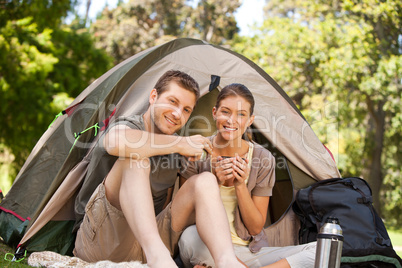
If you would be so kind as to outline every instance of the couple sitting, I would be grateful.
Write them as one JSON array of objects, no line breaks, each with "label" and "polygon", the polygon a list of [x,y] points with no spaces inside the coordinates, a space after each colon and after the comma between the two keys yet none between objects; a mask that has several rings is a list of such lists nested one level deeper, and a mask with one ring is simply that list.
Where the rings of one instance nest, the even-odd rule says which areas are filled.
[{"label": "couple sitting", "polygon": [[[175,134],[188,120],[200,95],[197,81],[181,71],[168,71],[157,82],[149,97],[149,107],[145,113],[114,123],[99,142],[95,159],[111,169],[105,173],[104,180],[95,190],[85,207],[85,214],[77,233],[74,255],[86,261],[110,260],[116,262],[139,260],[145,262],[151,267],[178,267],[172,258],[179,252],[185,267],[204,265],[215,267],[312,267],[314,263],[315,243],[304,245],[276,248],[267,246],[264,230],[268,205],[275,179],[275,160],[269,151],[243,137],[246,130],[253,122],[254,99],[251,93],[243,84],[231,84],[222,89],[212,111],[218,133],[210,138],[198,135],[182,137]],[[181,186],[171,203],[168,194],[177,177],[179,172]],[[201,159],[205,151],[209,157]]]}]

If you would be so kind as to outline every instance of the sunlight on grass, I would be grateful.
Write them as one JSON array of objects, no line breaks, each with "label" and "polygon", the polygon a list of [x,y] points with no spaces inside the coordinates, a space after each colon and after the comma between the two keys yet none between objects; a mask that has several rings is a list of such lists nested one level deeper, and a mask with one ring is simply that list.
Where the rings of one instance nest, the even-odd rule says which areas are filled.
[{"label": "sunlight on grass", "polygon": [[9,176],[8,169],[9,171],[8,165],[0,165],[0,188],[5,196],[5,194],[6,194],[11,187],[12,184],[10,179]]},{"label": "sunlight on grass", "polygon": [[14,159],[14,157],[8,149],[2,144],[0,144],[0,188],[2,191],[4,196],[7,192],[8,192],[12,185],[11,181],[10,166],[12,162]]},{"label": "sunlight on grass", "polygon": [[0,238],[0,267],[9,268],[17,268],[21,267],[23,268],[28,267],[32,267],[27,264],[27,260],[26,258],[19,262],[10,262],[9,260],[5,260],[5,255],[8,254],[12,254],[14,253],[14,249],[11,248],[3,243],[3,242]]},{"label": "sunlight on grass", "polygon": [[402,231],[388,231],[388,233],[391,239],[391,241],[393,245],[394,249],[401,258],[402,258]]}]

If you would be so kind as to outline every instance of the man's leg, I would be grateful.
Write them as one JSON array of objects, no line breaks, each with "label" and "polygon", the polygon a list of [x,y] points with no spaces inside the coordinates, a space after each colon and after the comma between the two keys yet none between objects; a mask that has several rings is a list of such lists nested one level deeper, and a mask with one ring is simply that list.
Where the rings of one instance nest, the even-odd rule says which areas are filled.
[{"label": "man's leg", "polygon": [[233,248],[227,216],[220,197],[220,193],[218,184],[214,175],[208,172],[196,175],[187,180],[180,189],[176,195],[172,203],[172,228],[176,231],[180,231],[192,224],[196,223],[197,229],[200,236],[209,249],[217,267],[244,267],[236,258]]},{"label": "man's leg", "polygon": [[131,230],[140,244],[146,256],[148,266],[153,267],[177,267],[172,259],[168,250],[163,243],[161,239],[157,228],[149,179],[150,167],[150,161],[146,159],[135,161],[131,159],[121,159],[117,160],[105,182],[106,195],[110,203],[117,208],[121,209],[129,225]]}]

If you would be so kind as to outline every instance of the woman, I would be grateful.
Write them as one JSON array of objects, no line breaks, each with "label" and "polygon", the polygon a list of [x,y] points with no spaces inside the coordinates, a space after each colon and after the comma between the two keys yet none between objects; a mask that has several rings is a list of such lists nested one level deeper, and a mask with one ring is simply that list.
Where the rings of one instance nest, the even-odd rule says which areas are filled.
[{"label": "woman", "polygon": [[[183,180],[195,174],[206,172],[214,172],[220,186],[221,196],[229,221],[232,239],[237,257],[249,267],[287,267],[310,267],[314,266],[315,248],[315,243],[305,245],[275,248],[267,246],[267,239],[263,229],[266,219],[269,201],[275,181],[275,160],[271,153],[261,146],[252,142],[245,134],[247,129],[253,122],[254,99],[247,87],[241,84],[232,84],[223,88],[219,94],[213,111],[213,117],[216,122],[217,132],[215,136],[210,137],[213,147],[212,153],[205,161],[190,162],[188,168],[180,174]],[[208,250],[199,237],[195,226],[191,226],[184,231],[179,242],[180,255],[185,267],[191,267],[199,265],[214,267],[212,258]]]}]

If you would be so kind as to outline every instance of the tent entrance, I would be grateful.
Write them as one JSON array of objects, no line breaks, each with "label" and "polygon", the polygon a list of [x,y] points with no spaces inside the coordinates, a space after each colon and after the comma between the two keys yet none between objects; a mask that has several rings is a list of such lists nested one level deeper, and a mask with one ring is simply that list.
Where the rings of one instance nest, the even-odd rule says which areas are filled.
[{"label": "tent entrance", "polygon": [[[270,200],[265,227],[269,226],[280,220],[290,207],[293,200],[293,182],[288,165],[288,161],[284,155],[268,141],[268,140],[256,127],[252,125],[253,140],[266,148],[273,154],[276,160],[276,182],[273,190],[273,194]],[[205,136],[210,136],[216,134],[216,127],[212,115],[212,109],[215,105],[219,91],[217,87],[200,98],[192,114],[187,123],[178,134],[181,135],[186,136],[199,134]]]}]

